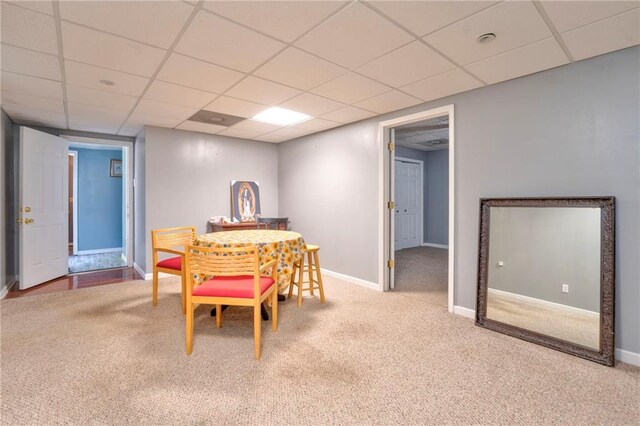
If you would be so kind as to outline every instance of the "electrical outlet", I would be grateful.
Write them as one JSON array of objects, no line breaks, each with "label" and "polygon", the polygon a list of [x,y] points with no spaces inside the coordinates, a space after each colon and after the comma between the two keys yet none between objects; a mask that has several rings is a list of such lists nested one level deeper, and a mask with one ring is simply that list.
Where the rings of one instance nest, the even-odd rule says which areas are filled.
[{"label": "electrical outlet", "polygon": [[565,293],[569,293],[569,285],[567,284],[562,284],[562,292]]},{"label": "electrical outlet", "polygon": [[498,261],[498,267],[502,267],[504,266],[504,262],[502,261]]}]

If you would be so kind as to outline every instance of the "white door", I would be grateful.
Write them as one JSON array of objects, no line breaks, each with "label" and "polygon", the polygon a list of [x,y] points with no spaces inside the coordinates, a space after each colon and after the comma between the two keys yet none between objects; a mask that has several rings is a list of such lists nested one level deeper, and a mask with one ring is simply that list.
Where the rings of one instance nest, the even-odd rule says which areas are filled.
[{"label": "white door", "polygon": [[395,249],[400,250],[406,248],[419,246],[421,242],[420,236],[421,228],[420,224],[421,182],[422,177],[420,164],[396,159],[395,166]]},{"label": "white door", "polygon": [[65,139],[24,127],[20,127],[20,226],[20,272],[19,289],[25,289],[67,274],[68,268],[68,143]]}]

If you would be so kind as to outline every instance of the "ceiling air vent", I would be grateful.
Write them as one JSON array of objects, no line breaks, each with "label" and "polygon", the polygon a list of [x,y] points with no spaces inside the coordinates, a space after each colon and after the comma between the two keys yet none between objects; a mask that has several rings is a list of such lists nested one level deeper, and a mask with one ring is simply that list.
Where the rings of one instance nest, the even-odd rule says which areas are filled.
[{"label": "ceiling air vent", "polygon": [[202,110],[187,119],[190,121],[198,122],[208,124],[229,127],[247,118],[236,116],[206,110]]}]

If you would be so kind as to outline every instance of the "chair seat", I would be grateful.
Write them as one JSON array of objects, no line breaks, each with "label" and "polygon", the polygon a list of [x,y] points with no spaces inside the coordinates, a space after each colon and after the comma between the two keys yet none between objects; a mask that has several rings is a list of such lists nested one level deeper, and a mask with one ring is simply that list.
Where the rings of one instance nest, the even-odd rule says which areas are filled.
[{"label": "chair seat", "polygon": [[180,256],[176,256],[178,257],[174,257],[163,260],[158,262],[156,266],[160,268],[172,269],[174,270],[181,271],[182,269],[182,257]]},{"label": "chair seat", "polygon": [[[192,292],[193,296],[219,297],[242,298],[254,298],[254,276],[250,275],[242,275],[240,276],[222,276],[213,278],[195,287]],[[274,283],[274,280],[270,277],[261,276],[259,281],[260,295],[264,294]]]}]

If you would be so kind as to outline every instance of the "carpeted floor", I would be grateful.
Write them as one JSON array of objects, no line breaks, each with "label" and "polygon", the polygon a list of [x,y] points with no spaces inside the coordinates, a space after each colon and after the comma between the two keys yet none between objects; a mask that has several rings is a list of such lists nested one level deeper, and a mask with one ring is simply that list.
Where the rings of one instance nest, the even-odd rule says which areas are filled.
[{"label": "carpeted floor", "polygon": [[126,267],[127,263],[123,256],[123,252],[111,252],[107,253],[91,254],[69,256],[69,272],[74,273],[114,268]]},{"label": "carpeted floor", "polygon": [[325,276],[327,303],[323,305],[307,296],[301,309],[290,301],[281,304],[279,332],[271,333],[269,323],[263,322],[263,356],[259,362],[253,358],[251,309],[229,308],[219,331],[205,306],[198,308],[193,356],[184,353],[184,320],[180,310],[179,282],[177,278],[161,279],[159,307],[151,309],[151,282],[139,281],[1,301],[1,355],[2,424],[283,424],[292,425],[313,424],[639,424],[640,369],[620,363],[613,369],[474,326],[472,320],[451,314],[419,298],[398,293],[380,293]]},{"label": "carpeted floor", "polygon": [[447,276],[448,250],[430,247],[417,247],[395,251],[395,291],[404,295],[416,298],[438,306],[447,310],[448,285]]}]

